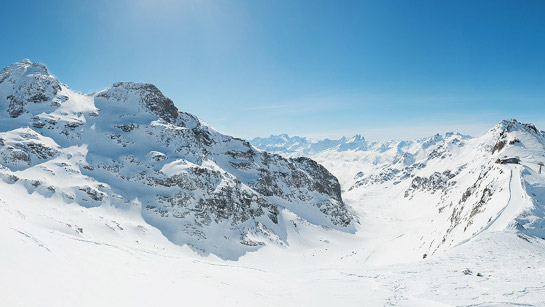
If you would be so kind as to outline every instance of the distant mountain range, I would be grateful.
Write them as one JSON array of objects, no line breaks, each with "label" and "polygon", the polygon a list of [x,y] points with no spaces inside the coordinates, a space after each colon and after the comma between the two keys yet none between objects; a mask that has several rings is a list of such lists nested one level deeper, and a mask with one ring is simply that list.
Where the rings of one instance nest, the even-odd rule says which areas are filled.
[{"label": "distant mountain range", "polygon": [[327,150],[340,151],[354,150],[359,151],[364,151],[369,149],[369,145],[361,135],[356,135],[350,138],[344,137],[340,139],[336,140],[325,139],[321,140],[315,140],[303,137],[295,136],[291,137],[286,134],[282,134],[280,135],[273,135],[264,138],[258,137],[251,140],[251,143],[255,146],[263,150],[270,152],[280,153],[291,156],[305,156],[314,155]]}]

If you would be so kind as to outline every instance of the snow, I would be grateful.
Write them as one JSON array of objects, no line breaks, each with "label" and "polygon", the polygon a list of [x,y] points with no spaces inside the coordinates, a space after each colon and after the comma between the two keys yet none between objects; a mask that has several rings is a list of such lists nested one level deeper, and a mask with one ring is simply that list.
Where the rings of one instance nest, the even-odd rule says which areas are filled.
[{"label": "snow", "polygon": [[267,244],[286,245],[285,223],[281,218],[282,211],[290,211],[312,223],[341,231],[354,232],[354,218],[341,200],[339,183],[328,171],[310,160],[300,159],[291,160],[256,150],[246,141],[221,134],[191,114],[181,112],[152,84],[126,82],[116,82],[108,89],[89,95],[75,93],[61,83],[41,64],[25,61],[7,66],[0,74],[0,162],[4,167],[0,169],[0,179],[12,184],[25,186],[27,192],[60,199],[64,202],[87,208],[98,207],[107,204],[122,210],[139,203],[142,218],[149,224],[160,229],[163,235],[176,244],[190,246],[197,252],[203,254],[213,253],[225,259],[236,259]]},{"label": "snow", "polygon": [[[91,96],[74,93],[49,74],[45,66],[25,60],[7,67],[0,74],[0,112],[17,111],[0,117],[0,285],[2,306],[147,306],[151,305],[302,306],[358,305],[373,306],[545,306],[545,174],[539,173],[539,163],[545,162],[545,135],[533,126],[505,120],[481,137],[473,138],[453,133],[404,142],[369,142],[359,135],[335,140],[312,140],[284,135],[254,140],[254,146],[284,154],[288,159],[254,150],[247,142],[222,135],[192,115],[183,112],[173,113],[170,102],[153,85],[122,82]],[[339,178],[344,204],[332,194],[340,193],[336,179],[309,159],[295,159],[300,154],[312,157]],[[519,157],[521,164],[497,164],[496,158]],[[225,211],[234,202],[232,218],[219,218]],[[193,199],[218,200],[206,207]],[[8,93],[16,93],[23,103],[5,98]],[[156,207],[158,194],[169,200]],[[216,221],[205,225],[199,214]],[[246,211],[256,215],[251,218],[240,218]],[[156,182],[173,180],[174,184],[146,184]],[[30,91],[13,90],[18,86]]]},{"label": "snow", "polygon": [[[259,305],[270,306],[333,305],[404,306],[504,305],[517,304],[540,305],[545,304],[545,248],[544,241],[528,238],[529,242],[510,232],[490,232],[439,256],[397,265],[395,255],[383,254],[382,264],[377,263],[376,252],[385,238],[370,239],[370,233],[359,232],[355,235],[323,230],[302,221],[290,229],[290,238],[296,232],[307,234],[295,236],[285,248],[271,245],[243,257],[238,261],[224,261],[214,256],[200,257],[187,248],[174,245],[164,238],[158,230],[149,226],[135,214],[120,214],[117,210],[106,207],[83,209],[33,194],[26,197],[27,202],[19,202],[22,189],[1,183],[2,197],[0,208],[0,241],[9,248],[0,253],[0,286],[3,290],[2,304],[9,306],[91,306],[104,305],[137,306],[182,304],[187,305]],[[472,271],[471,275],[462,274],[467,267]]]}]

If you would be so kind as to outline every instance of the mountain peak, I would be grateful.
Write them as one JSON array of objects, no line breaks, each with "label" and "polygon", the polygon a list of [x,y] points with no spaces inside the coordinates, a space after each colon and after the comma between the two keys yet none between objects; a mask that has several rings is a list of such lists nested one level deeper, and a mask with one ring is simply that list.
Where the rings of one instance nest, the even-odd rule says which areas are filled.
[{"label": "mountain peak", "polygon": [[534,124],[530,123],[524,123],[519,121],[515,119],[508,120],[503,120],[491,129],[490,132],[494,134],[504,135],[515,131],[519,131],[529,133],[535,135],[541,135],[540,131],[536,128]]},{"label": "mountain peak", "polygon": [[515,119],[514,119],[509,122],[509,123],[505,129],[508,132],[516,130],[521,130],[521,129],[531,133],[539,133],[537,129],[534,124],[530,123],[524,123],[520,122]]},{"label": "mountain peak", "polygon": [[25,58],[18,62],[13,63],[3,68],[0,72],[0,74],[19,72],[18,76],[19,75],[40,74],[47,76],[50,76],[49,72],[46,66],[42,64],[38,63],[32,63],[29,59]]},{"label": "mountain peak", "polygon": [[356,134],[351,138],[349,140],[350,142],[363,141],[365,141],[365,138],[360,134]]},{"label": "mountain peak", "polygon": [[515,118],[510,120],[503,120],[493,128],[488,133],[495,142],[495,144],[492,149],[492,153],[500,152],[511,145],[515,145],[522,142],[527,142],[531,139],[540,139],[544,135],[536,128],[534,124],[518,122]]},{"label": "mountain peak", "polygon": [[57,106],[58,102],[53,101],[62,88],[61,83],[54,77],[50,75],[45,65],[38,63],[32,63],[29,59],[24,59],[20,62],[14,63],[4,68],[0,72],[0,90],[4,96],[0,98],[0,104],[6,103],[9,116],[15,118],[26,112],[32,112],[33,110],[39,113],[43,112],[44,102],[50,102],[47,108]]},{"label": "mountain peak", "polygon": [[[25,113],[37,114],[59,106],[59,102],[66,101],[67,97],[59,97],[63,85],[53,76],[49,72],[45,65],[38,63],[34,63],[27,58],[3,68],[0,72],[0,90],[5,96],[0,98],[0,104],[5,101],[9,117],[16,118]],[[178,110],[172,101],[166,97],[162,93],[155,85],[148,83],[124,82],[116,82],[110,88],[98,93],[95,98],[108,100],[122,102],[130,102],[124,105],[125,109],[131,109],[133,100],[144,110],[161,118],[170,123],[174,123],[178,117]],[[136,110],[124,110],[131,113],[140,111]]]},{"label": "mountain peak", "polygon": [[136,99],[142,108],[170,123],[174,123],[178,116],[178,110],[171,99],[167,98],[163,94],[155,85],[148,83],[124,82],[117,82],[112,85],[112,87],[99,93],[94,97],[99,98],[104,98],[110,100],[121,102],[130,102]]},{"label": "mountain peak", "polygon": [[[223,258],[233,260],[268,243],[286,245],[290,223],[285,222],[292,214],[313,224],[348,232],[355,232],[355,218],[343,201],[338,180],[324,168],[309,159],[289,159],[256,150],[245,141],[219,133],[192,115],[178,111],[173,102],[154,85],[149,83],[117,82],[107,89],[92,95],[76,94],[47,73],[45,66],[27,61],[11,64],[0,75],[0,146],[0,183],[19,184],[21,189],[32,187],[29,193],[37,193],[46,197],[88,208],[105,205],[125,211],[131,207],[131,214],[139,212],[138,223],[146,223],[156,228],[174,244],[190,246],[200,253],[213,253]],[[18,174],[23,169],[28,175]]]}]

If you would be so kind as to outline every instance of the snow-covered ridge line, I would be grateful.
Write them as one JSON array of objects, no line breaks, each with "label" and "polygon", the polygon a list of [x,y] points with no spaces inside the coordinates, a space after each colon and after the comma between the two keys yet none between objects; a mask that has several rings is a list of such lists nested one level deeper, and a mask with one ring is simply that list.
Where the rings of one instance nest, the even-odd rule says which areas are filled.
[{"label": "snow-covered ridge line", "polygon": [[[534,126],[513,120],[503,120],[481,137],[472,138],[456,133],[449,133],[413,141],[388,142],[377,145],[366,144],[357,150],[341,150],[336,146],[307,155],[321,163],[340,179],[346,198],[355,206],[366,206],[365,214],[372,215],[369,202],[377,202],[382,211],[376,214],[381,216],[383,210],[406,212],[397,220],[404,221],[396,227],[406,230],[402,236],[415,257],[432,255],[468,241],[487,231],[514,231],[534,238],[545,238],[545,195],[543,191],[545,184],[545,133]],[[255,145],[272,143],[278,145],[276,152],[289,156],[294,152],[301,153],[306,151],[288,151],[274,137]],[[273,148],[265,144],[264,148]],[[418,225],[411,224],[418,220]]]},{"label": "snow-covered ridge line", "polygon": [[401,151],[406,148],[414,144],[423,144],[423,146],[429,146],[439,141],[455,136],[459,136],[463,139],[469,139],[472,137],[455,132],[448,132],[444,134],[437,134],[431,137],[412,140],[394,141],[367,141],[360,133],[350,137],[345,136],[338,139],[316,139],[298,136],[290,136],[286,134],[272,135],[265,137],[257,137],[249,141],[254,145],[260,149],[285,155],[286,156],[310,156],[319,154],[323,152],[330,151],[342,152],[343,151],[367,151],[384,152],[395,148]]},{"label": "snow-covered ridge line", "polygon": [[363,150],[368,150],[369,146],[366,140],[360,135],[356,135],[352,137],[343,137],[337,140],[326,139],[318,140],[304,137],[296,136],[291,137],[286,134],[282,134],[280,135],[273,135],[263,138],[259,137],[255,138],[250,141],[253,145],[263,150],[280,153],[285,155],[296,156],[306,156],[316,154],[322,151],[331,150],[341,151],[352,150],[360,151]]},{"label": "snow-covered ridge line", "polygon": [[342,199],[338,180],[319,164],[307,158],[288,159],[277,155],[256,150],[246,141],[221,134],[193,115],[181,111],[152,84],[125,82],[114,83],[112,87],[91,95],[75,93],[51,75],[44,65],[24,60],[5,67],[0,73],[0,178],[7,183],[24,186],[29,193],[35,193],[87,208],[110,205],[118,210],[138,211],[147,224],[158,228],[171,242],[181,245],[188,245],[204,254],[213,253],[227,259],[236,259],[248,251],[253,251],[268,243],[287,245],[286,225],[293,216],[317,225],[353,233],[355,218]]},{"label": "snow-covered ridge line", "polygon": [[442,135],[438,134],[431,137],[414,140],[373,142],[365,140],[363,136],[357,135],[336,140],[314,140],[298,136],[290,137],[286,135],[271,136],[264,138],[256,138],[249,142],[257,148],[289,157],[307,156],[324,165],[338,177],[344,189],[348,189],[353,185],[355,180],[363,176],[372,174],[380,170],[381,166],[399,163],[406,165],[412,164],[416,160],[421,159],[426,155],[425,150],[444,142],[464,142],[472,137],[455,132],[448,132]]}]

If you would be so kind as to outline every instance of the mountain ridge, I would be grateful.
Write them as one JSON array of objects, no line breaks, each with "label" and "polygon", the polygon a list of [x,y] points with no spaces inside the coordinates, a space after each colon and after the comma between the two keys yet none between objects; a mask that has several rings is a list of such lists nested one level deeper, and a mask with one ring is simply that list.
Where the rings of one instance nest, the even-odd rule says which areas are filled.
[{"label": "mountain ridge", "polygon": [[[413,225],[424,230],[411,234],[403,233],[414,254],[431,255],[468,241],[485,231],[515,231],[521,235],[541,238],[545,238],[545,195],[542,188],[545,184],[538,165],[545,163],[545,133],[531,124],[522,123],[514,119],[501,121],[482,136],[474,138],[452,132],[412,141],[386,142],[368,146],[368,150],[340,150],[335,146],[308,156],[321,163],[340,179],[345,197],[355,206],[375,202],[382,203],[383,210],[397,210],[402,211],[412,208],[423,213],[414,215],[416,220],[424,219],[426,227]],[[289,156],[298,151],[286,152],[279,146],[276,152]],[[401,224],[400,228],[407,227]]]},{"label": "mountain ridge", "polygon": [[173,102],[162,94],[154,85],[146,83],[116,82],[109,88],[91,95],[76,94],[50,74],[44,65],[24,60],[6,67],[0,75],[0,122],[3,128],[0,134],[0,177],[9,184],[24,185],[29,193],[37,193],[88,208],[109,204],[115,208],[138,207],[145,221],[160,230],[172,243],[189,246],[203,254],[213,253],[226,259],[236,259],[248,251],[254,251],[266,244],[287,245],[285,212],[289,211],[312,223],[342,231],[353,232],[355,218],[342,200],[338,181],[324,168],[307,158],[289,159],[253,149],[246,141],[221,134],[193,115],[178,111]]}]

